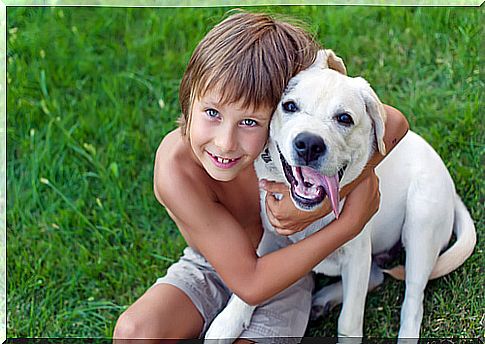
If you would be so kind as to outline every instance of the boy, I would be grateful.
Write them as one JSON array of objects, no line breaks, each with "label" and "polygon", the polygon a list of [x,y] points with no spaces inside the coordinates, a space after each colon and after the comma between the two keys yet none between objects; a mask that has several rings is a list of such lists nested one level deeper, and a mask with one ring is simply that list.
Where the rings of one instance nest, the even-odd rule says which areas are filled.
[{"label": "boy", "polygon": [[[242,333],[241,338],[279,336],[303,336],[310,312],[313,281],[310,272],[315,265],[340,246],[357,235],[377,210],[379,202],[378,183],[372,169],[367,167],[363,180],[349,195],[339,219],[314,235],[295,244],[259,258],[255,253],[263,232],[260,217],[258,183],[252,164],[265,145],[271,116],[289,79],[313,63],[319,47],[304,30],[262,14],[239,13],[229,17],[211,30],[195,49],[181,83],[179,96],[183,115],[179,128],[166,135],[157,150],[154,174],[154,193],[177,225],[188,245],[181,260],[170,267],[166,276],[160,279],[119,318],[114,334],[114,338],[192,338],[202,336],[215,316],[224,306],[232,292],[249,304],[259,304],[249,328]],[[408,127],[398,111],[389,111],[386,140],[389,151],[393,145],[391,141],[402,137]],[[268,190],[282,187],[267,183]],[[310,216],[323,216],[318,212]]]}]

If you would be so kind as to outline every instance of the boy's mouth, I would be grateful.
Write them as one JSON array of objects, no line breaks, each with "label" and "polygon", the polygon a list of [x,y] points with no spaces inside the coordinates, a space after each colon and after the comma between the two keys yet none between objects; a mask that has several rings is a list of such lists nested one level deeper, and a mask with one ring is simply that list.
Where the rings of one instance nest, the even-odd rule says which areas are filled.
[{"label": "boy's mouth", "polygon": [[296,205],[305,210],[311,210],[323,202],[326,196],[328,196],[334,213],[337,219],[339,216],[339,203],[340,199],[339,192],[339,183],[343,176],[346,166],[342,167],[336,175],[328,176],[322,174],[316,170],[307,166],[290,166],[278,148],[285,176],[290,186],[290,190],[292,198]]},{"label": "boy's mouth", "polygon": [[210,152],[206,151],[210,157],[211,159],[217,167],[225,169],[230,168],[237,164],[237,162],[241,159],[240,157],[236,158],[232,158],[222,157],[216,155]]}]

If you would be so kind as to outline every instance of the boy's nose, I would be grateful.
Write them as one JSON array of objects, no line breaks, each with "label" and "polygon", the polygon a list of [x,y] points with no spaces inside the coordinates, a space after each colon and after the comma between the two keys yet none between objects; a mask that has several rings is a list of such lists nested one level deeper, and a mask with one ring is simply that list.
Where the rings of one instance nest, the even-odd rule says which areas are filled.
[{"label": "boy's nose", "polygon": [[217,133],[217,137],[215,139],[215,143],[217,147],[221,150],[221,153],[226,152],[230,152],[236,150],[237,146],[237,141],[236,134],[233,130],[226,128],[220,128],[223,130],[221,130]]}]

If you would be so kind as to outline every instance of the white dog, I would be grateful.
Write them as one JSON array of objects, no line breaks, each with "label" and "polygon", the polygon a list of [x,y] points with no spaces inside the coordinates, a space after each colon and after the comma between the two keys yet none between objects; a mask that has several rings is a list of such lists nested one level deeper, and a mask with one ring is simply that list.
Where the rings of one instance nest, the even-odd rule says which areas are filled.
[{"label": "white dog", "polygon": [[[380,181],[381,201],[379,210],[359,235],[329,256],[314,268],[314,272],[343,277],[341,282],[325,287],[314,295],[312,313],[317,315],[342,302],[342,308],[338,323],[338,337],[362,337],[365,300],[367,292],[383,282],[383,273],[371,257],[387,252],[400,242],[406,250],[405,273],[402,266],[386,271],[395,277],[405,278],[406,285],[405,296],[401,311],[400,338],[418,338],[422,319],[424,290],[428,280],[442,276],[459,267],[472,252],[476,241],[475,227],[468,211],[456,193],[453,181],[440,157],[420,136],[410,131],[376,169]],[[385,115],[382,105],[365,79],[349,77],[328,67],[345,72],[344,63],[329,50],[320,52],[316,62],[308,69],[300,73],[291,80],[272,118],[267,149],[254,164],[259,178],[289,183],[293,202],[300,209],[311,210],[319,206],[327,195],[335,212],[290,237],[293,242],[303,239],[331,222],[341,209],[344,200],[340,201],[338,195],[339,188],[357,178],[376,149],[385,155],[383,138]],[[213,322],[205,338],[236,338],[250,322],[254,308],[233,295],[226,307]],[[273,231],[265,213],[264,191],[261,196],[261,207],[265,231]],[[258,249],[260,255],[266,254],[275,248],[264,237]],[[453,231],[457,238],[453,245],[440,255],[449,243]]]}]

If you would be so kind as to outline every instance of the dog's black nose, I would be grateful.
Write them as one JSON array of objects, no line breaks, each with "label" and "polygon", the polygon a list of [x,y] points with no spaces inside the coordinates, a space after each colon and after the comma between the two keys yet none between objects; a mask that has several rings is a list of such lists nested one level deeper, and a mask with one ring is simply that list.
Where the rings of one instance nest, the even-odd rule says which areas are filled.
[{"label": "dog's black nose", "polygon": [[319,159],[325,152],[326,148],[325,144],[323,140],[320,136],[308,132],[304,132],[297,135],[293,141],[293,146],[299,157],[302,158],[304,163],[308,164]]}]

